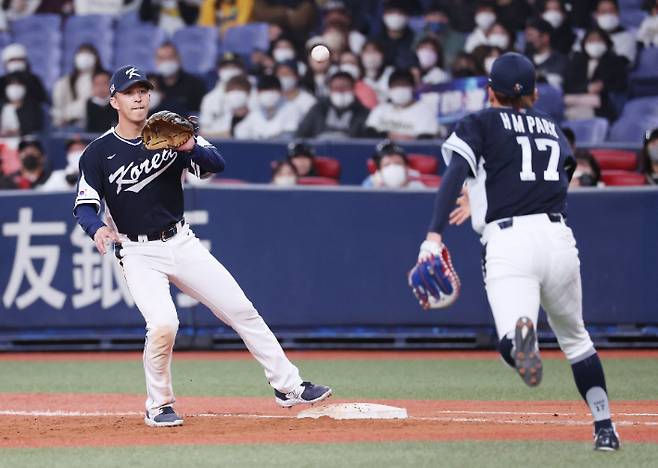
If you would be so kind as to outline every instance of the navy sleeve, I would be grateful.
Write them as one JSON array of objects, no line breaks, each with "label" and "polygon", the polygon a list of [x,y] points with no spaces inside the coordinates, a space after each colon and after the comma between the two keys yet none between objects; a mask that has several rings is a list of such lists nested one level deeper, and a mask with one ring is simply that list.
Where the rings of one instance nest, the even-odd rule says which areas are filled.
[{"label": "navy sleeve", "polygon": [[449,166],[452,159],[452,156],[455,152],[468,162],[472,177],[477,173],[477,169],[480,156],[482,153],[484,131],[479,112],[465,117],[458,122],[453,132],[443,144],[442,149],[442,155],[447,166]]},{"label": "navy sleeve", "polygon": [[454,158],[450,163],[441,181],[441,184],[436,197],[433,217],[430,224],[429,232],[441,233],[445,227],[450,213],[454,207],[463,185],[469,170],[469,164],[465,158]]},{"label": "navy sleeve", "polygon": [[97,230],[105,225],[100,218],[95,208],[89,204],[80,204],[74,208],[74,216],[87,235],[93,239]]},{"label": "navy sleeve", "polygon": [[89,145],[84,151],[80,159],[79,165],[80,175],[77,187],[74,209],[79,206],[85,204],[94,205],[97,213],[100,211],[101,201],[104,195],[103,190],[103,171],[101,165],[101,155],[94,152],[94,150]]},{"label": "navy sleeve", "polygon": [[196,136],[196,144],[189,154],[190,156],[189,169],[198,177],[202,178],[207,177],[214,173],[218,173],[223,171],[225,167],[225,162],[216,147],[200,136]]}]

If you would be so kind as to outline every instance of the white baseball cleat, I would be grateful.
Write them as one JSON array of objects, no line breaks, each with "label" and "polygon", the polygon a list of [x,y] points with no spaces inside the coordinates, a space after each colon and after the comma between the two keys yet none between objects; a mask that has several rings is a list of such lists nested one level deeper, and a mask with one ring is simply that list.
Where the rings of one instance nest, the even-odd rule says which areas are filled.
[{"label": "white baseball cleat", "polygon": [[179,426],[183,425],[183,418],[177,415],[174,410],[172,406],[166,406],[161,408],[159,414],[152,415],[147,411],[145,416],[144,421],[148,426],[155,427],[170,427]]}]

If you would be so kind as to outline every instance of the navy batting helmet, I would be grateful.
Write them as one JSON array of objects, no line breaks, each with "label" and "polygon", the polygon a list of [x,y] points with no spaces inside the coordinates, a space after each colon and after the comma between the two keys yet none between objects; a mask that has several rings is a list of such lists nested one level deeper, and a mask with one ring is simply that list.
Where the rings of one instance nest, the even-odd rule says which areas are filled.
[{"label": "navy batting helmet", "polygon": [[490,87],[495,91],[509,97],[514,97],[532,95],[535,89],[535,68],[531,61],[523,55],[513,52],[507,52],[494,61],[488,81]]}]

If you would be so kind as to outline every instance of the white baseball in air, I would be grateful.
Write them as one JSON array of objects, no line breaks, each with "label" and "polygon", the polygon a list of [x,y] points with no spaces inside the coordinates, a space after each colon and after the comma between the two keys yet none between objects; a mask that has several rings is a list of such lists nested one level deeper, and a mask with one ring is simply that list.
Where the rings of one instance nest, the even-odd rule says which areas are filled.
[{"label": "white baseball in air", "polygon": [[311,56],[314,60],[318,62],[322,62],[328,60],[330,56],[330,51],[326,46],[322,45],[316,45],[311,51]]}]

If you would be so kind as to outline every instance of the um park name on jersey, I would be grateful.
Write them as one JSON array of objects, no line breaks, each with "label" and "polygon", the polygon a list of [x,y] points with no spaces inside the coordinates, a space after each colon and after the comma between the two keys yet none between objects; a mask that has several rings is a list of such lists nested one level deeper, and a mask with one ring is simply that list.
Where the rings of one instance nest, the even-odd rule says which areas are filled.
[{"label": "um park name on jersey", "polygon": [[530,133],[550,135],[557,139],[559,138],[556,130],[555,123],[547,119],[526,114],[521,114],[501,112],[499,114],[502,120],[503,127],[507,130],[513,131],[517,133]]}]

